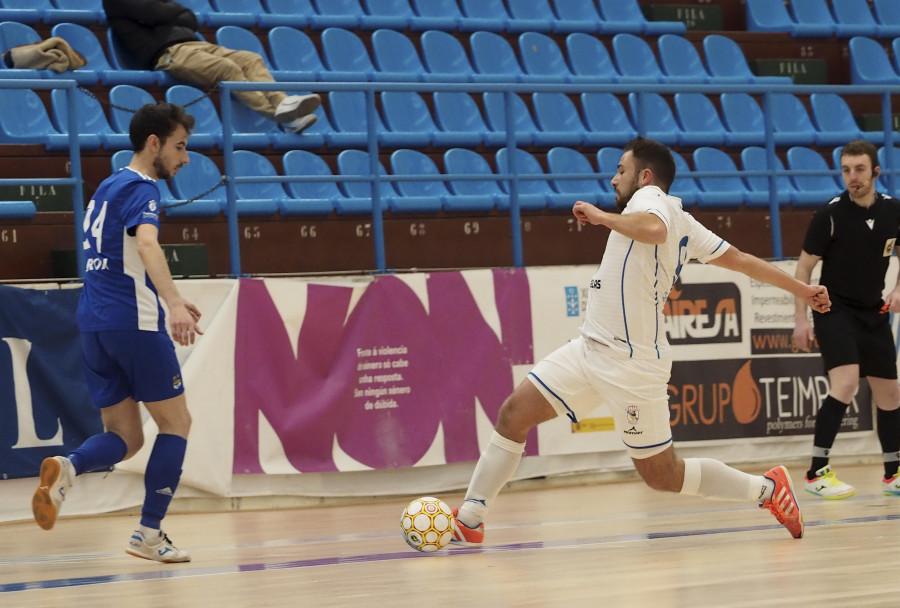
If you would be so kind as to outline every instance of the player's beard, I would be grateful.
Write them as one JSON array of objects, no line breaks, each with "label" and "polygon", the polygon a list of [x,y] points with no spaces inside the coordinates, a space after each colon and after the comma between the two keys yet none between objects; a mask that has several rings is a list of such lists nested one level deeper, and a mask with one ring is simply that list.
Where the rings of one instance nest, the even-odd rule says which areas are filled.
[{"label": "player's beard", "polygon": [[153,165],[154,169],[156,173],[158,179],[163,180],[167,180],[171,179],[174,173],[167,168],[160,154],[154,158]]},{"label": "player's beard", "polygon": [[638,175],[636,174],[628,190],[621,193],[623,194],[617,194],[615,201],[616,206],[620,211],[625,209],[630,200],[639,187],[639,182]]}]

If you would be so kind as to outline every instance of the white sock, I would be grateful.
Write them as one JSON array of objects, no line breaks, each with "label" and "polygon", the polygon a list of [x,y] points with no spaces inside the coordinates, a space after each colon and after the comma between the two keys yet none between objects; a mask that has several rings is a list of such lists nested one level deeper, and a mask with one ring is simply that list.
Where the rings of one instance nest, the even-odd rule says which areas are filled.
[{"label": "white sock", "polygon": [[761,503],[771,495],[774,485],[772,481],[762,476],[754,476],[730,467],[719,461],[707,458],[686,458],[684,482],[680,493],[722,500],[748,500]]},{"label": "white sock", "polygon": [[150,541],[151,544],[158,539],[161,535],[161,530],[152,528],[142,525],[140,525],[138,529],[143,535],[145,540]]},{"label": "white sock", "polygon": [[525,448],[525,443],[517,443],[506,438],[494,431],[488,446],[482,454],[476,466],[463,504],[458,511],[458,519],[468,527],[475,528],[482,522],[489,508],[490,504],[514,473],[518,466]]}]

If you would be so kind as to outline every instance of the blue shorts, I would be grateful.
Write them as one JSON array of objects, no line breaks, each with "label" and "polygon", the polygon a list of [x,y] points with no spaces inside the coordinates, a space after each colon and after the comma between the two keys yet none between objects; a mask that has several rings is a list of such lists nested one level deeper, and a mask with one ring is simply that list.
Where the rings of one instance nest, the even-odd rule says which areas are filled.
[{"label": "blue shorts", "polygon": [[114,405],[131,396],[135,401],[156,402],[172,398],[184,393],[181,371],[176,357],[173,343],[167,333],[135,330],[120,330],[118,331],[82,332],[83,360],[87,385],[94,404],[98,409]]}]

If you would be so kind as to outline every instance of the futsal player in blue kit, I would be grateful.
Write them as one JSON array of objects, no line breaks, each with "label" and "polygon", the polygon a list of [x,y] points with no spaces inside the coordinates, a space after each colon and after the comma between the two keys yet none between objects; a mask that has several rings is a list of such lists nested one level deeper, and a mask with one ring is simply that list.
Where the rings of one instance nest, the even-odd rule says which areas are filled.
[{"label": "futsal player in blue kit", "polygon": [[105,432],[90,437],[70,454],[44,459],[40,471],[40,484],[33,497],[33,514],[40,528],[51,530],[76,476],[86,472],[105,470],[134,455],[144,444],[143,426],[138,402],[143,402],[159,429],[145,472],[145,496],[139,525],[130,538],[125,552],[135,556],[161,562],[190,562],[190,553],[173,545],[160,526],[180,480],[191,418],[188,412],[181,373],[172,341],[166,330],[166,315],[160,301],[165,301],[172,338],[182,345],[192,344],[199,333],[200,310],[180,296],[159,242],[159,180],[171,178],[188,161],[187,141],[195,119],[174,103],[147,104],[136,112],[130,124],[130,139],[135,152],[130,164],[103,181],[88,205],[84,218],[85,278],[77,315],[82,341],[85,376],[94,406],[100,409]]},{"label": "futsal player in blue kit", "polygon": [[672,153],[659,142],[639,137],[626,144],[612,183],[620,213],[608,213],[587,202],[576,202],[572,211],[580,223],[609,227],[610,233],[600,266],[591,281],[584,324],[580,335],[539,362],[501,407],[493,436],[477,463],[462,506],[452,512],[453,543],[459,546],[480,546],[484,539],[484,520],[493,501],[518,467],[529,431],[538,424],[562,415],[576,421],[600,405],[608,405],[625,447],[643,481],[652,489],[711,498],[752,502],[771,513],[796,538],[803,537],[803,520],[786,467],[776,466],[763,475],[750,475],[711,458],[680,458],[673,447],[667,389],[672,362],[662,314],[664,303],[683,265],[692,259],[733,270],[790,292],[820,313],[831,308],[827,288],[802,282],[761,259],[740,251],[710,231],[683,210],[681,199],[667,194],[676,172]]}]

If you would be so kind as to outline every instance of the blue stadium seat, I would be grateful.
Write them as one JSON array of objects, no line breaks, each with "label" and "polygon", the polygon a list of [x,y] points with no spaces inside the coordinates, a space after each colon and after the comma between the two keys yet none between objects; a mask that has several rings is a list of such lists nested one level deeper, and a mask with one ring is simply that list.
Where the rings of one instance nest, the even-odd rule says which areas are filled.
[{"label": "blue stadium seat", "polygon": [[[186,111],[195,117],[195,126],[190,136],[189,143],[190,148],[204,149],[222,145],[222,126],[218,112],[211,99],[198,89],[188,85],[175,85],[168,88],[165,93],[166,101],[186,107]],[[268,136],[264,134],[246,134],[232,133],[236,145],[244,137],[243,147],[258,148],[267,148],[271,142]]]},{"label": "blue stadium seat", "polygon": [[[509,196],[503,192],[498,183],[493,177],[494,173],[482,155],[469,149],[453,148],[444,153],[443,157],[445,169],[448,179],[448,187],[457,197],[446,200],[448,210],[455,211],[490,211],[496,206],[501,209],[509,209]],[[454,174],[477,174],[486,176],[484,180],[453,180]]]},{"label": "blue stadium seat", "polygon": [[472,62],[477,72],[475,81],[504,82],[534,82],[541,81],[542,77],[525,74],[513,49],[504,37],[496,33],[485,31],[477,31],[471,35],[469,42],[472,55]]},{"label": "blue stadium seat", "polygon": [[891,47],[893,52],[894,62],[894,66],[896,70],[900,73],[900,42],[898,42],[899,38],[893,40]]},{"label": "blue stadium seat", "polygon": [[[550,185],[540,164],[536,158],[526,150],[514,149],[516,175],[521,176],[532,177],[536,179],[518,179],[518,198],[520,210],[538,210],[548,207],[552,209],[570,209],[574,203],[568,195],[555,192]],[[511,170],[509,166],[509,149],[504,147],[498,149],[495,153],[495,161],[498,173],[509,173]],[[504,192],[510,193],[510,181],[504,180],[499,183]]]},{"label": "blue stadium seat", "polygon": [[796,146],[787,149],[787,165],[790,170],[821,171],[822,175],[796,176],[789,176],[796,190],[804,196],[798,198],[794,203],[800,205],[812,204],[822,206],[841,191],[835,186],[835,172],[831,170],[824,158],[816,151],[806,147]]},{"label": "blue stadium seat", "polygon": [[632,121],[640,134],[670,146],[682,143],[684,134],[677,122],[668,102],[658,93],[629,93],[628,98]]},{"label": "blue stadium seat", "polygon": [[[739,138],[748,145],[756,144],[762,146],[765,142],[765,124],[762,109],[755,99],[746,93],[722,93],[720,99],[723,122],[733,137]],[[778,134],[774,134],[774,142],[780,143]]]},{"label": "blue stadium seat", "polygon": [[865,85],[872,84],[890,84],[895,85],[900,84],[900,76],[891,64],[890,60],[886,51],[879,42],[866,37],[854,37],[849,40],[851,83]]},{"label": "blue stadium seat", "polygon": [[[550,184],[558,193],[568,195],[570,199],[569,207],[579,200],[607,207],[614,201],[614,196],[609,196],[609,189],[604,187],[598,179],[586,177],[573,178],[569,179],[551,179]],[[550,176],[563,177],[578,174],[593,174],[598,172],[591,166],[590,161],[580,152],[574,149],[566,147],[552,147],[547,154],[547,162]]]},{"label": "blue stadium seat", "polygon": [[836,31],[838,36],[843,37],[861,36],[878,37],[894,37],[900,33],[897,29],[883,26],[877,23],[866,0],[842,0],[831,3],[836,23]]},{"label": "blue stadium seat", "polygon": [[582,93],[580,98],[585,125],[593,140],[602,142],[606,145],[623,145],[635,137],[637,133],[621,102],[611,93]]},{"label": "blue stadium seat", "polygon": [[128,135],[132,117],[138,109],[147,104],[155,104],[156,100],[147,90],[131,85],[116,85],[109,90],[110,111],[110,125],[115,132]]},{"label": "blue stadium seat", "polygon": [[470,82],[474,80],[474,71],[465,50],[459,40],[449,33],[438,30],[428,30],[423,33],[420,39],[422,50],[423,61],[429,75],[428,80],[451,82]]},{"label": "blue stadium seat", "polygon": [[0,220],[25,220],[35,218],[37,211],[35,203],[29,200],[0,200]]},{"label": "blue stadium seat", "polygon": [[246,28],[252,28],[258,24],[257,16],[264,13],[259,0],[210,0],[212,10],[207,13],[206,25],[213,28],[231,25]]},{"label": "blue stadium seat", "polygon": [[[235,147],[259,148],[264,147],[256,140],[261,134],[267,137],[275,149],[297,148],[316,149],[322,147],[326,142],[333,130],[321,106],[315,111],[317,122],[300,134],[283,131],[275,122],[252,110],[243,104],[236,101],[231,104],[233,112],[233,140]],[[295,92],[300,95],[304,92]]]},{"label": "blue stadium seat", "polygon": [[289,27],[303,29],[309,25],[309,17],[315,13],[310,0],[263,0],[262,4],[265,11],[257,14],[257,24],[264,29],[271,29],[277,27]]},{"label": "blue stadium seat", "polygon": [[650,84],[663,82],[664,76],[655,55],[647,42],[641,37],[628,33],[620,33],[613,36],[612,42],[613,54],[620,77],[620,82],[627,83],[643,83]]},{"label": "blue stadium seat", "polygon": [[834,21],[828,7],[823,0],[791,0],[791,8],[794,20],[797,24],[794,29],[795,36],[812,37],[827,37],[836,34],[837,25]]},{"label": "blue stadium seat", "polygon": [[611,180],[618,172],[618,165],[623,153],[623,149],[615,146],[606,146],[597,150],[596,156],[598,172],[605,175],[599,179],[601,184],[607,184],[611,192]]},{"label": "blue stadium seat", "polygon": [[321,37],[324,59],[330,72],[329,79],[337,72],[339,80],[346,80],[345,75],[350,76],[349,80],[392,81],[405,81],[409,77],[405,74],[376,70],[374,65],[361,39],[353,33],[347,30],[334,27],[329,27],[323,31]]},{"label": "blue stadium seat", "polygon": [[665,82],[676,83],[709,83],[712,78],[705,68],[699,53],[691,42],[683,36],[671,34],[664,34],[657,39],[660,66],[665,77]]},{"label": "blue stadium seat", "polygon": [[405,79],[411,82],[422,81],[426,79],[426,70],[412,42],[409,37],[398,31],[390,29],[377,29],[371,37],[372,52],[375,66],[378,71],[405,75]]},{"label": "blue stadium seat", "polygon": [[470,28],[478,24],[477,30],[495,32],[508,31],[510,18],[502,0],[457,0],[464,18],[470,20]]},{"label": "blue stadium seat", "polygon": [[[190,162],[182,167],[169,181],[174,202],[183,202],[210,190],[204,197],[193,202],[166,210],[166,216],[171,217],[191,217],[214,216],[226,209],[226,188],[222,185],[215,187],[222,180],[222,172],[209,157],[194,151],[188,150]],[[159,181],[160,186],[165,182]],[[237,211],[240,215],[240,206]]]},{"label": "blue stadium seat", "polygon": [[52,8],[49,0],[0,0],[0,21],[8,21],[26,24],[35,24],[44,20],[45,11]]},{"label": "blue stadium seat", "polygon": [[[365,93],[358,91],[333,91],[328,93],[329,107],[335,132],[333,140],[327,145],[340,147],[357,146],[365,146],[367,142],[366,101]],[[375,115],[376,124],[374,128],[376,137],[387,130],[376,108]]]},{"label": "blue stadium seat", "polygon": [[309,16],[309,23],[315,29],[335,28],[354,29],[361,26],[361,19],[364,12],[358,0],[312,0],[316,12]]},{"label": "blue stadium seat", "polygon": [[84,67],[76,70],[70,70],[56,76],[57,78],[75,79],[80,85],[91,86],[102,80],[105,85],[124,84],[134,84],[139,86],[147,83],[145,74],[141,72],[130,74],[112,69],[98,40],[91,30],[81,25],[70,23],[57,23],[51,30],[51,36],[57,36],[63,38],[72,48],[83,56],[88,64]]},{"label": "blue stadium seat", "polygon": [[474,139],[465,134],[446,133],[438,129],[421,95],[413,91],[386,91],[381,94],[381,102],[385,123],[390,131],[382,133],[380,139],[388,145],[398,147],[418,147],[430,144],[438,146],[471,145],[475,144]]},{"label": "blue stadium seat", "polygon": [[731,145],[745,145],[739,135],[732,134],[727,131],[710,99],[701,93],[676,93],[673,100],[678,121],[684,133],[682,140],[688,146],[720,146],[724,144]]},{"label": "blue stadium seat", "polygon": [[[391,211],[404,212],[435,213],[444,208],[447,197],[452,195],[442,180],[405,180],[394,182],[399,194]],[[392,172],[395,176],[417,175],[433,177],[439,176],[440,172],[432,159],[427,155],[417,150],[399,149],[391,153],[390,160]]]},{"label": "blue stadium seat", "polygon": [[[767,202],[767,197],[760,192],[748,190],[741,178],[736,175],[725,175],[712,177],[696,177],[701,190],[698,196],[698,203],[702,206],[739,206],[746,201],[759,205]],[[695,149],[693,153],[694,167],[697,172],[737,173],[737,167],[729,155],[719,149],[703,146]]]},{"label": "blue stadium seat", "polygon": [[582,33],[571,33],[566,38],[566,52],[571,70],[577,77],[591,79],[599,83],[617,83],[620,76],[606,47],[602,41],[595,36]]},{"label": "blue stadium seat", "polygon": [[811,144],[836,144],[843,140],[833,141],[826,141],[827,137],[817,131],[801,101],[794,95],[790,93],[776,93],[771,95],[771,105],[770,110],[775,131],[780,137],[780,141],[788,141],[794,144],[804,145]]},{"label": "blue stadium seat", "polygon": [[[873,12],[878,23],[889,32],[900,30],[900,4],[893,0],[873,0]],[[895,37],[900,36],[900,34],[894,34]]]},{"label": "blue stadium seat", "polygon": [[249,51],[259,55],[276,80],[298,80],[303,74],[287,72],[276,70],[269,58],[268,54],[257,36],[248,29],[244,27],[233,25],[225,25],[218,28],[215,33],[216,43],[220,46],[235,50]]},{"label": "blue stadium seat", "polygon": [[822,143],[829,142],[833,145],[841,144],[856,139],[865,139],[872,142],[883,142],[883,132],[862,132],[859,128],[847,103],[842,97],[833,93],[812,93],[809,98],[812,116],[817,129],[823,136],[820,140]]},{"label": "blue stadium seat", "polygon": [[495,131],[488,126],[475,101],[469,93],[458,91],[440,91],[433,94],[433,103],[435,111],[435,121],[442,131],[457,134],[466,134],[473,141],[490,146],[505,145],[505,135]]},{"label": "blue stadium seat", "polygon": [[[513,110],[513,126],[515,134],[515,142],[520,145],[529,145],[535,142],[538,129],[523,100],[517,95],[513,93],[512,98]],[[498,132],[506,134],[506,101],[504,93],[496,92],[487,92],[482,95],[486,120],[491,129]]]},{"label": "blue stadium seat", "polygon": [[[291,198],[285,200],[281,210],[282,216],[307,215],[317,216],[324,215],[329,215],[336,210],[336,201],[344,196],[339,191],[335,181],[319,181],[305,180],[303,181],[285,181],[285,188]],[[283,155],[282,160],[285,176],[316,177],[333,176],[330,168],[320,155],[304,150],[290,150]]]},{"label": "blue stadium seat", "polygon": [[676,176],[669,190],[669,194],[682,198],[684,207],[698,204],[698,200],[701,192],[701,190],[695,178],[685,175],[692,170],[686,160],[678,152],[673,150],[672,153],[675,163],[676,169]]},{"label": "blue stadium seat", "polygon": [[558,82],[569,83],[577,81],[587,83],[593,80],[586,77],[575,77],[570,70],[560,49],[554,39],[542,33],[534,32],[526,32],[519,35],[518,42],[519,53],[526,73],[533,76],[537,76],[548,82]]},{"label": "blue stadium seat", "polygon": [[52,8],[46,11],[46,18],[48,23],[68,22],[77,23],[85,25],[91,25],[95,23],[105,26],[106,20],[105,12],[102,6],[102,0],[53,0]]},{"label": "blue stadium seat", "polygon": [[511,31],[539,31],[563,34],[574,32],[592,31],[582,21],[566,19],[556,15],[547,0],[507,0],[507,5],[511,18]]},{"label": "blue stadium seat", "polygon": [[[749,146],[742,149],[740,154],[743,171],[768,171],[767,158],[767,152],[765,148],[757,146]],[[776,201],[779,205],[796,202],[797,196],[796,190],[786,175],[776,176],[776,185],[775,189]],[[770,180],[768,176],[747,176],[743,179],[751,192],[761,193],[768,206]],[[776,154],[775,159],[775,170],[784,170],[784,164]]]},{"label": "blue stadium seat", "polygon": [[594,2],[586,2],[583,0],[552,0],[554,12],[559,20],[564,23],[570,23],[574,24],[573,31],[588,33],[605,33],[605,22],[597,10]]},{"label": "blue stadium seat", "polygon": [[[176,200],[168,186],[166,180],[158,180],[157,185],[160,192],[160,207],[166,211],[166,215],[170,217],[177,217],[179,213],[188,214],[196,212],[201,216],[217,215],[219,211],[219,203],[214,201],[198,201],[170,209],[166,209],[174,203],[181,202]],[[114,173],[127,166],[130,162],[134,154],[132,150],[118,150],[111,157],[111,168]]]},{"label": "blue stadium seat", "polygon": [[402,31],[411,25],[415,15],[408,0],[361,0],[364,11],[361,16],[361,28],[369,30],[387,28]]},{"label": "blue stadium seat", "polygon": [[335,80],[322,62],[315,46],[307,34],[293,27],[285,26],[277,26],[270,29],[267,33],[272,64],[279,72],[290,73],[298,80]]},{"label": "blue stadium seat", "polygon": [[[886,193],[895,198],[900,197],[900,147],[892,147],[892,163],[887,160],[887,147],[880,147],[877,152],[878,160],[881,169],[881,174],[878,180],[878,187],[882,192]],[[889,181],[888,174],[892,171],[894,172],[896,189],[892,192],[889,186]]]},{"label": "blue stadium seat", "polygon": [[462,26],[463,18],[456,0],[411,0],[411,5],[416,16],[411,25],[412,30],[422,30],[431,29],[449,31],[460,29],[466,31],[470,29]]},{"label": "blue stadium seat", "polygon": [[[128,135],[115,132],[110,125],[98,100],[80,90],[75,92],[78,124],[76,130],[79,135],[79,145],[82,150],[95,150],[101,146],[108,150],[130,148],[131,144]],[[70,127],[67,116],[66,90],[54,88],[51,92],[52,120],[57,130],[61,133],[65,134],[69,132]]]},{"label": "blue stadium seat", "polygon": [[128,165],[133,157],[133,151],[129,150],[121,150],[114,153],[111,157],[111,168],[114,173]]},{"label": "blue stadium seat", "polygon": [[[345,181],[339,184],[339,189],[345,194],[345,198],[339,200],[335,203],[339,214],[362,213],[373,213],[372,182],[368,181]],[[342,176],[372,176],[368,152],[357,150],[344,150],[339,154],[337,159],[339,171]],[[396,203],[397,193],[390,181],[380,181],[378,191],[381,209],[386,210]],[[380,176],[387,176],[384,167],[378,160],[378,171]]]},{"label": "blue stadium seat", "polygon": [[773,76],[756,76],[750,69],[745,56],[739,45],[733,39],[717,34],[711,34],[704,37],[702,44],[707,64],[708,70],[712,77],[712,82],[721,83],[791,84],[793,80],[789,77]]},{"label": "blue stadium seat", "polygon": [[575,106],[566,94],[555,92],[540,92],[532,94],[532,104],[534,108],[536,122],[539,128],[534,142],[539,146],[559,145],[563,146],[594,145],[601,145],[601,140],[594,138],[593,134],[587,131]]},{"label": "blue stadium seat", "polygon": [[[29,25],[12,21],[0,22],[0,55],[17,46],[37,43],[41,41],[41,36]],[[0,78],[28,78],[39,79],[49,75],[48,70],[17,68],[8,68],[4,61],[0,61]]]},{"label": "blue stadium seat", "polygon": [[[249,182],[247,183],[236,183],[237,202],[239,215],[250,216],[271,216],[276,214],[283,205],[287,195],[281,183],[271,182],[259,183]],[[233,156],[235,177],[274,177],[278,174],[271,162],[265,157],[256,152],[245,150],[236,150]]]},{"label": "blue stadium seat", "polygon": [[133,72],[137,79],[137,73],[141,73],[145,82],[135,82],[134,86],[151,86],[155,84],[163,86],[168,86],[175,83],[174,78],[164,71],[156,71],[148,69],[144,66],[138,64],[131,54],[123,48],[110,27],[106,33],[107,39],[108,58],[109,64],[113,69],[121,71]]},{"label": "blue stadium seat", "polygon": [[746,0],[746,8],[747,30],[755,32],[793,32],[795,24],[788,13],[784,0]]},{"label": "blue stadium seat", "polygon": [[682,35],[686,33],[687,27],[685,23],[680,21],[647,21],[637,0],[598,0],[599,13],[604,17],[605,33],[620,32],[651,35],[674,34]]}]

